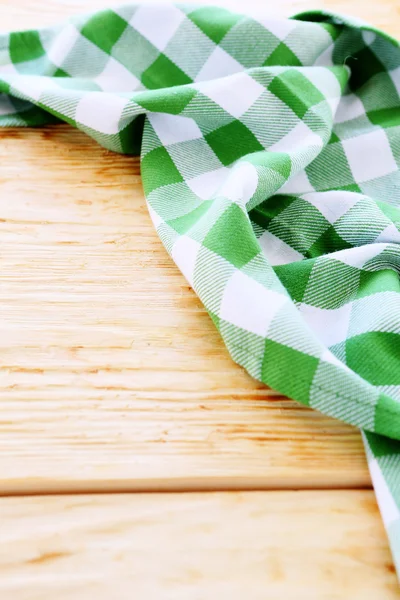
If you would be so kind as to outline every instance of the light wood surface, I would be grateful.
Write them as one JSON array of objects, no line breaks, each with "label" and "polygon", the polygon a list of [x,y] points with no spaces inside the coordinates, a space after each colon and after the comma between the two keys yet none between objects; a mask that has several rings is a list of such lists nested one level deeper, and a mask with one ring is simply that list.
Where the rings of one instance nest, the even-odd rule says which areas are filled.
[{"label": "light wood surface", "polygon": [[[0,597],[5,600],[45,600],[55,598],[133,598],[133,590],[146,599],[247,598],[251,599],[400,599],[387,542],[371,490],[369,475],[358,431],[300,406],[263,387],[232,362],[204,309],[164,250],[148,217],[142,192],[137,158],[111,154],[66,125],[36,130],[0,130],[0,496],[0,527]],[[400,11],[397,1],[366,3],[359,0],[319,2],[284,0],[269,7],[259,0],[218,3],[240,10],[288,15],[315,7],[356,15],[399,37]],[[0,28],[6,30],[49,25],[77,12],[120,4],[121,0],[0,0]],[[182,492],[173,494],[143,494],[147,491]],[[227,492],[248,489],[270,490],[261,492]]]},{"label": "light wood surface", "polygon": [[334,487],[370,485],[360,435],[352,428],[282,398],[251,379],[242,369],[234,365],[208,315],[165,251],[148,216],[140,184],[138,159],[108,153],[85,135],[62,125],[42,131],[0,130],[1,282],[0,307],[0,469],[2,494],[41,491],[115,489],[170,489],[170,485],[187,489],[239,487]]},{"label": "light wood surface", "polygon": [[225,493],[73,496],[0,499],[0,510],[4,520],[0,529],[0,594],[2,599],[25,600],[42,600],[46,598],[69,599],[128,600],[134,598],[184,600],[243,600],[394,600],[399,598],[396,579],[372,491],[291,492]]}]

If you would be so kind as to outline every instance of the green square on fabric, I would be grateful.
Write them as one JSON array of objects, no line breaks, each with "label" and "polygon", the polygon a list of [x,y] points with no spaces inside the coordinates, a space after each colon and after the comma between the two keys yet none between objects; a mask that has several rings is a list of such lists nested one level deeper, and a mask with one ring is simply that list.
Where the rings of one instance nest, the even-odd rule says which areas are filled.
[{"label": "green square on fabric", "polygon": [[153,46],[149,41],[136,30],[129,25],[122,33],[112,48],[111,55],[114,59],[123,65],[129,72],[134,74],[138,79],[142,76],[143,72],[151,66],[160,54],[158,49]]},{"label": "green square on fabric", "polygon": [[304,302],[311,305],[319,308],[334,309],[342,306],[355,297],[358,289],[360,277],[360,270],[333,258],[328,255],[316,259],[309,280],[307,288],[304,295]]},{"label": "green square on fabric", "polygon": [[164,147],[159,147],[147,153],[143,158],[141,164],[141,168],[145,173],[148,168],[149,176],[143,178],[143,185],[146,196],[150,194],[154,190],[161,186],[175,183],[182,182],[183,178],[171,158],[167,151]]},{"label": "green square on fabric", "polygon": [[337,134],[332,131],[331,136],[328,142],[328,144],[332,144],[338,142],[340,142],[340,138],[337,135]]},{"label": "green square on fabric", "polygon": [[[209,171],[213,171],[222,167],[221,163],[205,140],[201,137],[168,145],[168,151],[176,166],[181,173],[185,180],[190,180],[195,177],[200,176]],[[196,160],[192,159],[196,156]]]},{"label": "green square on fabric", "polygon": [[[128,27],[128,23],[117,14],[111,10],[107,10],[94,14],[85,24],[81,30],[81,34],[102,50],[108,54],[110,54],[113,47],[124,31]],[[105,26],[105,20],[107,20],[107,26]]]},{"label": "green square on fabric", "polygon": [[181,113],[185,108],[198,93],[195,89],[189,86],[180,87],[165,89],[155,89],[150,91],[136,92],[134,98],[135,102],[147,110],[157,112],[161,104],[165,113],[177,115]]},{"label": "green square on fabric", "polygon": [[291,173],[292,163],[289,154],[282,152],[275,152],[266,150],[268,151],[256,152],[247,158],[247,161],[256,166],[265,167],[279,173],[284,179],[288,179]]},{"label": "green square on fabric", "polygon": [[[335,222],[335,229],[339,235],[355,246],[362,244],[373,243],[378,237],[391,223],[375,203],[368,198],[362,198]],[[357,227],[350,227],[351,223],[357,223]]]},{"label": "green square on fabric", "polygon": [[190,230],[192,226],[196,224],[203,216],[207,212],[213,202],[212,201],[203,201],[200,205],[190,212],[184,215],[168,221],[168,224],[179,233],[183,234]]},{"label": "green square on fabric", "polygon": [[[263,66],[265,59],[276,47],[281,42],[275,35],[261,24],[252,19],[244,19],[231,29],[221,42],[220,46],[231,56],[241,64],[247,68],[253,68]],[[238,44],[237,39],[247,39],[247,44]]]},{"label": "green square on fabric", "polygon": [[344,26],[338,23],[333,24],[329,23],[322,23],[321,21],[320,26],[328,32],[332,38],[334,42],[341,34]]},{"label": "green square on fabric", "polygon": [[244,155],[263,150],[263,147],[257,139],[244,124],[237,120],[231,123],[223,126],[213,131],[204,137],[221,162],[225,166],[229,165]]},{"label": "green square on fabric", "polygon": [[398,440],[400,439],[400,403],[392,398],[385,394],[381,394],[379,397],[375,412],[375,429],[379,431],[385,431],[385,434]]},{"label": "green square on fabric", "polygon": [[355,183],[343,148],[341,143],[333,143],[324,147],[320,154],[306,167],[306,173],[309,180],[314,189],[318,191],[328,190],[338,188],[342,189],[345,186],[350,185]]},{"label": "green square on fabric", "polygon": [[285,345],[267,339],[265,343],[265,350],[262,368],[262,381],[279,392],[305,404],[309,404],[309,396],[311,385],[319,363],[319,359],[291,348]]},{"label": "green square on fabric", "polygon": [[242,15],[236,14],[226,9],[217,7],[208,6],[199,8],[189,13],[188,14],[188,18],[199,27],[202,32],[208,36],[211,40],[217,44],[221,41],[226,34],[237,22],[243,18]]},{"label": "green square on fabric", "polygon": [[129,154],[140,155],[143,130],[144,125],[145,115],[140,115],[133,119],[125,128],[121,130],[119,134],[119,138],[123,152]]},{"label": "green square on fabric", "polygon": [[290,263],[283,265],[275,266],[274,270],[283,285],[288,292],[292,300],[299,303],[303,301],[304,295],[315,261],[311,259],[307,259],[298,262]]},{"label": "green square on fabric", "polygon": [[377,205],[384,214],[394,223],[398,230],[400,230],[400,208],[398,207],[378,199],[375,200]]},{"label": "green square on fabric", "polygon": [[19,33],[11,33],[9,37],[9,52],[11,60],[14,64],[35,60],[45,55],[45,51],[42,45],[38,31],[33,30]]},{"label": "green square on fabric", "polygon": [[391,269],[383,269],[376,271],[361,271],[359,286],[356,298],[361,298],[385,291],[391,291],[400,292],[400,283],[398,273]]},{"label": "green square on fabric", "polygon": [[[369,432],[367,435],[368,443],[373,454],[375,458],[379,458],[385,456],[395,455],[400,453],[400,441],[396,440],[383,436]],[[385,401],[382,402],[385,404]],[[378,404],[379,406],[379,399]]]},{"label": "green square on fabric", "polygon": [[358,193],[362,193],[361,187],[354,183],[355,184],[350,184],[336,187],[332,187],[332,190],[336,190],[347,191]]},{"label": "green square on fabric", "polygon": [[[52,76],[54,77],[61,78],[70,78],[70,75],[65,71],[61,68],[57,68],[54,72]],[[59,82],[56,83],[59,84]]]},{"label": "green square on fabric", "polygon": [[368,111],[367,115],[372,124],[386,128],[398,126],[400,125],[400,110],[398,106],[392,108],[382,109],[374,111]]},{"label": "green square on fabric", "polygon": [[376,74],[386,70],[383,65],[379,60],[376,55],[368,46],[365,46],[358,51],[354,53],[346,59],[346,64],[350,67],[351,73],[349,84],[351,90],[353,91],[358,89],[364,85],[368,80]]},{"label": "green square on fabric", "polygon": [[386,72],[376,73],[363,87],[362,92],[362,99],[363,105],[367,113],[390,108],[399,109],[399,94],[398,89],[390,75]]},{"label": "green square on fabric", "polygon": [[276,217],[272,220],[269,226],[269,231],[278,237],[286,241],[287,244],[297,251],[304,254],[326,229],[330,228],[330,223],[321,213],[316,207],[301,198],[297,198]]},{"label": "green square on fabric", "polygon": [[[372,429],[374,425],[375,409],[379,394],[374,388],[360,378],[346,378],[344,371],[330,361],[321,360],[310,393],[310,407],[319,409],[330,416],[355,424],[359,423],[362,428]],[[345,357],[341,350],[340,343],[330,348],[333,354],[345,362]]]},{"label": "green square on fabric", "polygon": [[183,85],[192,83],[192,80],[177,66],[168,58],[164,54],[160,54],[156,60],[141,74],[141,80],[144,86],[149,89],[156,89],[165,87]]},{"label": "green square on fabric", "polygon": [[357,373],[367,381],[377,386],[384,385],[400,385],[400,334],[392,333],[381,331],[371,331],[352,337],[346,341],[346,358],[347,366]]},{"label": "green square on fabric", "polygon": [[268,89],[272,93],[290,107],[297,116],[302,119],[307,111],[313,106],[325,100],[323,95],[301,72],[295,69],[288,69],[273,79]]},{"label": "green square on fabric", "polygon": [[[251,227],[248,218],[237,204],[231,204],[222,214],[208,233],[203,242],[204,246],[227,260],[237,268],[241,268],[259,253],[260,249],[256,239],[252,234]],[[238,230],[242,232],[247,230],[246,243],[236,243]]]},{"label": "green square on fabric", "polygon": [[265,342],[263,337],[256,334],[240,328],[222,319],[220,321],[220,331],[222,336],[233,359],[248,370],[253,376],[260,377],[261,368],[264,352],[264,348]]},{"label": "green square on fabric", "polygon": [[35,75],[39,72],[40,73],[49,71],[50,74],[52,66],[46,54],[34,60],[30,60],[23,62],[16,63],[15,67],[19,74],[24,75]]},{"label": "green square on fabric", "polygon": [[400,66],[400,52],[393,52],[393,47],[390,43],[388,44],[386,39],[382,38],[381,36],[377,35],[374,40],[370,47],[377,57],[378,56],[380,61],[388,71],[393,70]]},{"label": "green square on fabric", "polygon": [[332,225],[322,233],[322,234],[312,245],[307,251],[306,255],[311,258],[322,256],[334,252],[351,248],[353,247],[353,245],[341,237],[336,230],[334,225]]},{"label": "green square on fabric", "polygon": [[273,51],[264,62],[263,66],[302,66],[301,62],[291,49],[282,41]]},{"label": "green square on fabric", "polygon": [[297,199],[295,196],[280,194],[275,194],[250,211],[249,216],[252,221],[264,229],[268,229],[271,220],[279,214],[293,202]]},{"label": "green square on fabric", "polygon": [[[190,19],[186,18],[179,27],[179,31],[172,37],[162,52],[191,78],[195,80],[205,63],[215,50],[216,46]],[[181,50],[184,48],[190,48],[196,48],[196,52],[187,52]]]}]

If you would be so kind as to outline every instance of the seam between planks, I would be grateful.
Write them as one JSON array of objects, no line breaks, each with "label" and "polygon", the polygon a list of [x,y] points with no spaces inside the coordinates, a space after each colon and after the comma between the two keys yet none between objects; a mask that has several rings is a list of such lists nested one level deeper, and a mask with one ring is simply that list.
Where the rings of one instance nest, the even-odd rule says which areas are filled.
[{"label": "seam between planks", "polygon": [[267,482],[260,482],[258,478],[248,479],[233,477],[219,477],[217,481],[213,478],[205,477],[191,479],[184,478],[175,478],[113,482],[108,482],[103,480],[86,482],[33,481],[28,484],[8,484],[0,489],[0,497],[8,497],[50,495],[101,494],[182,493],[251,491],[316,491],[367,490],[372,489],[371,481],[361,480],[355,482],[331,485],[327,482],[316,481],[298,482],[293,481],[287,482],[271,479]]}]

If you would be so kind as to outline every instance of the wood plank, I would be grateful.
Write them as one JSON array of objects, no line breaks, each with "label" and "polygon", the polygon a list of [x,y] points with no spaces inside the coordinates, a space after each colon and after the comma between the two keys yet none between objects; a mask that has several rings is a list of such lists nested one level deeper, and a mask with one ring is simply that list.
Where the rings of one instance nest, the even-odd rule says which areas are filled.
[{"label": "wood plank", "polygon": [[[194,489],[326,487],[368,486],[370,482],[359,435],[351,428],[303,408],[265,389],[233,364],[204,310],[164,251],[149,221],[141,189],[137,159],[109,154],[81,134],[65,126],[37,131],[0,131],[0,238],[1,242],[0,349],[0,493],[29,493],[38,491],[120,489]],[[44,26],[80,11],[120,4],[120,0],[1,0],[0,11],[2,29]],[[393,32],[398,23],[396,3],[388,0],[375,6],[357,1],[320,2],[317,6],[352,13]],[[312,2],[290,0],[274,5],[274,12],[287,15],[312,7]],[[264,8],[258,0],[247,2],[246,10],[254,12]],[[240,0],[228,4],[234,9],[243,10]]]},{"label": "wood plank", "polygon": [[115,489],[244,488],[369,486],[369,478],[358,431],[274,394],[234,365],[203,307],[165,252],[150,222],[141,189],[138,159],[108,153],[83,134],[64,126],[39,130],[0,130],[1,289],[0,302],[0,493],[41,491]]},{"label": "wood plank", "polygon": [[205,600],[219,598],[259,600],[394,600],[400,597],[386,538],[372,491],[313,492],[281,492],[123,495],[57,496],[1,499],[0,558],[0,594],[3,599],[23,600],[118,599],[145,598]]}]

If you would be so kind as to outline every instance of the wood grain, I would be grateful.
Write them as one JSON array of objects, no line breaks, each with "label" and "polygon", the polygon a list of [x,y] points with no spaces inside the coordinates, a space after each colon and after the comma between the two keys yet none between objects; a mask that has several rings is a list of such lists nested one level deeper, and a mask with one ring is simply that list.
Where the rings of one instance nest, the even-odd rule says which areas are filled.
[{"label": "wood grain", "polygon": [[300,406],[269,391],[233,363],[203,307],[162,247],[148,216],[140,184],[138,159],[108,153],[84,135],[63,125],[43,130],[0,130],[1,291],[0,302],[0,488],[1,494],[68,490],[127,489],[193,489],[326,487],[369,486],[369,479],[359,434],[348,426]]},{"label": "wood grain", "polygon": [[85,598],[130,600],[136,598],[186,600],[242,599],[257,600],[392,600],[399,598],[399,589],[372,491],[306,492],[229,493],[68,496],[0,499],[2,525],[0,529],[0,595],[5,600],[65,600]]},{"label": "wood grain", "polygon": [[[359,434],[351,428],[303,408],[265,389],[233,364],[203,308],[161,246],[148,217],[142,193],[137,159],[108,153],[78,131],[63,126],[38,130],[0,130],[0,267],[0,494],[71,490],[104,490],[268,488],[370,486],[370,482]],[[101,1],[0,1],[0,18],[3,28],[43,26],[78,11],[100,8]],[[393,17],[394,5],[386,2],[377,15],[363,3],[348,3],[348,10],[385,27]],[[310,6],[303,2],[284,2],[274,9],[288,15]],[[250,2],[246,10],[260,9],[260,2]]]},{"label": "wood grain", "polygon": [[[201,305],[163,249],[148,218],[141,189],[137,159],[110,154],[80,133],[64,126],[38,130],[4,130],[0,132],[0,286],[0,494],[67,490],[276,488],[369,486],[370,482],[358,433],[345,425],[298,406],[255,383],[232,362]],[[0,0],[2,28],[45,26],[78,11],[91,10],[120,2],[89,0]],[[346,10],[392,32],[398,7],[389,1],[374,7],[360,2],[346,2]],[[291,1],[274,5],[274,12],[288,15],[311,7],[309,2]],[[316,4],[321,8],[342,10],[343,2]],[[247,11],[260,11],[260,1],[246,3]],[[229,7],[241,9],[240,2],[230,2]]]}]

